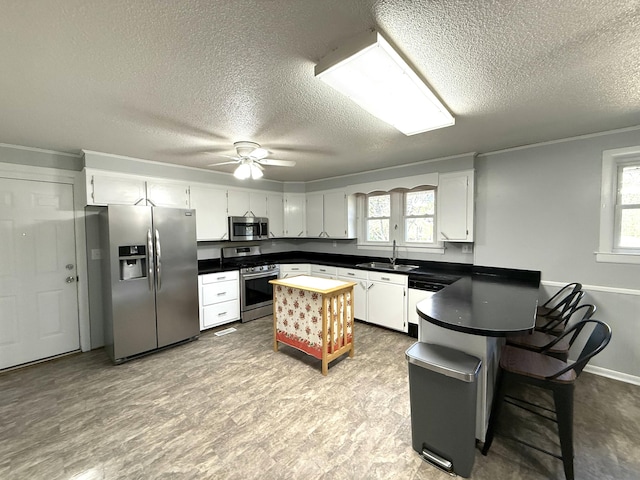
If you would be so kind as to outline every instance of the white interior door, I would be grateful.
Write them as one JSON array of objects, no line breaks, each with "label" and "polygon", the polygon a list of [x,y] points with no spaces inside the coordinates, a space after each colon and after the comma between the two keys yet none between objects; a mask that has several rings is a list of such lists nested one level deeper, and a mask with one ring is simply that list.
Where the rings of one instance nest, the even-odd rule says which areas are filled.
[{"label": "white interior door", "polygon": [[79,350],[78,296],[76,287],[75,234],[72,186],[67,184],[0,178],[0,369],[6,368],[72,351]]}]

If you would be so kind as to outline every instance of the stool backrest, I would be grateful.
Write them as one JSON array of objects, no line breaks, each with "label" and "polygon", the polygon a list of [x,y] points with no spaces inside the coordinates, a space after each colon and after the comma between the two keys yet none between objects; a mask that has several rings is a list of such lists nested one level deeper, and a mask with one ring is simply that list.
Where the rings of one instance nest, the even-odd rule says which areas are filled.
[{"label": "stool backrest", "polygon": [[551,380],[560,376],[570,370],[574,370],[578,377],[591,358],[598,354],[607,346],[610,341],[612,333],[609,325],[602,321],[594,319],[587,319],[579,322],[567,329],[559,338],[563,338],[572,334],[572,343],[587,325],[593,325],[593,329],[576,361],[553,375],[546,378]]},{"label": "stool backrest", "polygon": [[570,302],[573,295],[582,290],[582,284],[575,282],[574,283],[570,283],[561,288],[559,291],[543,304],[543,307],[551,308],[554,315],[560,314],[566,307],[568,302]]}]

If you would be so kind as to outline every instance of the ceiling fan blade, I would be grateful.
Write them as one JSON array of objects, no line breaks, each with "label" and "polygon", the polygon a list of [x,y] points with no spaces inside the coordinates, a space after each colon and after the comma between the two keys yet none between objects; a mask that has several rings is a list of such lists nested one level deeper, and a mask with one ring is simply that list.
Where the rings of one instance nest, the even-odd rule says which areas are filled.
[{"label": "ceiling fan blade", "polygon": [[236,164],[239,162],[237,161],[226,161],[228,162],[216,163],[207,165],[208,167],[215,166],[228,165],[232,164]]},{"label": "ceiling fan blade", "polygon": [[261,160],[268,156],[270,154],[269,153],[266,149],[259,147],[253,150],[248,156],[253,159],[256,160]]},{"label": "ceiling fan blade", "polygon": [[259,163],[263,165],[275,166],[292,167],[296,165],[295,161],[288,160],[268,159],[269,158],[265,159],[257,160],[257,163]]}]

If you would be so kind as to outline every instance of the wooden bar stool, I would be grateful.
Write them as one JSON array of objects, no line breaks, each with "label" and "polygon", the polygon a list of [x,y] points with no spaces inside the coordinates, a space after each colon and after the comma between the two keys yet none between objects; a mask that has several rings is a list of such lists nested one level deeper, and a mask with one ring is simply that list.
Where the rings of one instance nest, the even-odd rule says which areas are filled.
[{"label": "wooden bar stool", "polygon": [[[585,327],[594,326],[576,362],[571,364],[541,353],[526,350],[507,345],[502,349],[496,386],[496,390],[485,440],[482,450],[483,455],[487,455],[492,443],[498,418],[504,401],[513,402],[506,394],[507,389],[514,384],[532,385],[552,392],[555,406],[555,418],[549,417],[534,410],[533,408],[547,410],[543,407],[520,399],[515,404],[528,411],[557,423],[561,449],[561,456],[516,438],[513,440],[562,460],[565,474],[567,480],[574,480],[573,457],[573,401],[574,383],[590,359],[604,349],[611,339],[611,329],[607,324],[598,320],[590,319],[581,321],[567,329],[560,338],[581,334]],[[522,406],[520,402],[530,405],[533,409]]]},{"label": "wooden bar stool", "polygon": [[[552,356],[561,360],[567,361],[570,348],[577,337],[577,332],[568,337],[556,336],[552,334],[538,331],[535,331],[531,334],[507,337],[506,341],[508,345],[518,347]],[[584,304],[573,309],[566,317],[565,321],[561,322],[564,329],[580,321],[590,319],[596,310],[596,306],[589,304]]]}]

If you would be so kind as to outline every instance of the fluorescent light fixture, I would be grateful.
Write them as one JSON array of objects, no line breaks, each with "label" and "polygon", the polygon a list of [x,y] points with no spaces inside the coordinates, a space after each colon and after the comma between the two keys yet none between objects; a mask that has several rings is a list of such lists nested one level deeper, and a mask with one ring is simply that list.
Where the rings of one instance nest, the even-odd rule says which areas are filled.
[{"label": "fluorescent light fixture", "polygon": [[372,31],[363,36],[356,38],[352,43],[332,52],[321,60],[315,67],[315,75],[332,87],[345,95],[370,113],[399,130],[407,136],[449,126],[454,125],[454,118],[423,81],[381,35],[379,32]]}]

